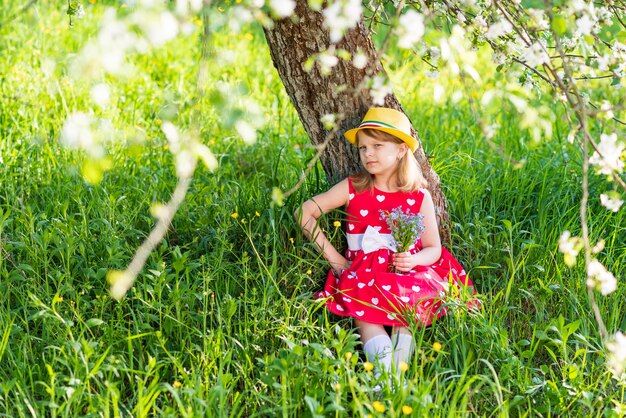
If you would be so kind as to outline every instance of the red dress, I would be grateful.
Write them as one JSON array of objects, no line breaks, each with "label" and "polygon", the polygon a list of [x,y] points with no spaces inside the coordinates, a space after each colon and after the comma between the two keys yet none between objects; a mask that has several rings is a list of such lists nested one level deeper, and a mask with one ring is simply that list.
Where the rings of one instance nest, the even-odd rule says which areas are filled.
[{"label": "red dress", "polygon": [[[404,192],[384,192],[375,188],[359,193],[355,192],[349,179],[349,202],[347,207],[346,230],[348,245],[345,257],[352,262],[350,267],[337,278],[330,270],[324,289],[318,293],[319,297],[327,298],[327,308],[337,315],[350,316],[371,323],[395,326],[407,326],[406,318],[413,314],[418,324],[429,325],[435,316],[439,317],[445,314],[445,309],[440,309],[441,302],[451,284],[466,286],[473,286],[466,273],[456,259],[444,247],[439,261],[429,266],[417,266],[408,273],[393,273],[390,266],[392,251],[385,247],[376,249],[366,248],[372,252],[366,253],[362,247],[364,235],[369,226],[377,230],[383,237],[389,237],[390,231],[385,220],[381,219],[380,210],[389,211],[400,206],[403,212],[419,213],[424,196],[421,190],[408,193]],[[413,253],[421,251],[421,239],[409,251]]]}]

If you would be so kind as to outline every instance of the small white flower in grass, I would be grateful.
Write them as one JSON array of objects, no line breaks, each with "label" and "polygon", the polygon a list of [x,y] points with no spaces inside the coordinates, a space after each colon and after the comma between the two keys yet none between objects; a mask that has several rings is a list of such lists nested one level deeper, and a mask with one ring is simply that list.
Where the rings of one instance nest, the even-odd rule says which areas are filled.
[{"label": "small white flower in grass", "polygon": [[398,45],[400,48],[409,49],[413,48],[416,43],[420,41],[424,33],[425,28],[424,25],[424,16],[416,11],[412,9],[409,10],[399,18],[397,30],[398,38]]},{"label": "small white flower in grass", "polygon": [[540,43],[537,42],[525,49],[525,50],[521,58],[526,64],[533,68],[545,63],[549,63],[550,59],[544,48]]},{"label": "small white flower in grass", "polygon": [[90,116],[83,112],[74,112],[66,120],[63,126],[60,137],[61,143],[70,148],[81,149],[89,151],[95,144],[94,136],[91,127],[93,121]]},{"label": "small white flower in grass", "polygon": [[164,11],[155,17],[151,17],[150,15],[146,15],[147,19],[140,23],[145,35],[153,46],[158,47],[175,38],[179,32],[179,23],[172,13]]},{"label": "small white flower in grass", "polygon": [[582,240],[578,237],[572,237],[569,230],[564,231],[559,239],[559,251],[564,254],[564,260],[567,266],[571,267],[575,264],[576,258],[580,251],[584,247]]},{"label": "small white flower in grass", "polygon": [[238,133],[242,138],[246,144],[252,144],[256,142],[257,138],[256,130],[247,122],[243,120],[238,120],[235,124],[235,128]]},{"label": "small white flower in grass", "polygon": [[366,67],[368,61],[367,57],[364,53],[360,52],[358,52],[353,58],[352,62],[355,68],[360,69],[362,69]]},{"label": "small white flower in grass", "polygon": [[624,150],[624,144],[617,144],[617,134],[614,133],[609,135],[602,133],[600,142],[597,146],[597,150],[588,161],[592,164],[598,166],[600,174],[610,175],[614,172],[622,173],[624,167],[624,163],[620,157]]},{"label": "small white flower in grass", "polygon": [[623,205],[624,201],[620,199],[613,194],[609,195],[610,194],[602,194],[601,193],[600,198],[601,205],[610,210],[614,212],[618,212],[621,206]]},{"label": "small white flower in grass", "polygon": [[587,271],[588,278],[586,283],[589,288],[600,291],[604,295],[608,295],[617,289],[617,281],[614,275],[610,272],[597,260],[592,260],[589,264]]},{"label": "small white flower in grass", "polygon": [[107,107],[110,101],[110,89],[108,85],[104,83],[99,83],[92,87],[90,92],[92,100],[96,105],[102,108]]},{"label": "small white flower in grass", "polygon": [[370,95],[374,104],[379,105],[384,105],[384,101],[386,96],[393,93],[392,88],[388,80],[385,77],[379,76],[374,77],[372,86],[370,90]]},{"label": "small white flower in grass", "polygon": [[275,14],[279,17],[283,18],[291,16],[291,15],[295,9],[296,5],[295,1],[291,0],[270,0],[269,4],[272,11]]},{"label": "small white flower in grass", "polygon": [[440,103],[444,100],[443,99],[445,93],[445,89],[444,88],[441,84],[437,83],[434,85],[433,92],[433,98],[436,103]]},{"label": "small white flower in grass", "polygon": [[607,358],[607,366],[616,379],[622,379],[623,377],[626,366],[626,337],[620,330],[605,344],[608,351]]}]

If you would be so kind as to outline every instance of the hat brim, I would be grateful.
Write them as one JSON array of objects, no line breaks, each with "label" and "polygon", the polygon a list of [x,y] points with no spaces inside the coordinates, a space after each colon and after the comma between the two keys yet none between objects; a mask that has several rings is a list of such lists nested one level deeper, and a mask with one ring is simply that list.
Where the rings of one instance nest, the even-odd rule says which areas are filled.
[{"label": "hat brim", "polygon": [[360,130],[367,129],[372,129],[382,131],[387,133],[402,140],[410,148],[412,152],[416,151],[418,147],[418,141],[413,137],[399,130],[392,128],[380,126],[368,126],[366,127],[360,127],[354,128],[349,130],[344,133],[344,137],[351,143],[356,145],[357,138],[357,134]]}]

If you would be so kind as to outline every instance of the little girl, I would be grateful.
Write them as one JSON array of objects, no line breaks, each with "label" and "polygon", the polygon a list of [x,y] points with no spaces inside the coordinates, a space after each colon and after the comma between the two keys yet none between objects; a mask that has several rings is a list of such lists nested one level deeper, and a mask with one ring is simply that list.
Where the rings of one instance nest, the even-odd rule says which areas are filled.
[{"label": "little girl", "polygon": [[[441,246],[434,206],[419,165],[413,154],[419,142],[411,136],[411,123],[403,113],[389,108],[370,108],[359,127],[346,131],[345,137],[358,148],[363,171],[340,182],[327,191],[305,202],[295,213],[305,235],[315,243],[331,266],[324,289],[318,296],[327,299],[327,308],[337,315],[353,317],[368,361],[377,365],[377,376],[382,372],[399,371],[402,362],[408,363],[413,351],[413,338],[408,326],[410,315],[418,325],[429,325],[435,317],[443,315],[445,310],[440,309],[441,301],[450,283],[466,286],[473,286],[464,270],[449,252]],[[382,215],[399,207],[403,213],[423,215],[423,231],[420,237],[408,251],[396,254],[391,232]],[[317,225],[317,219],[326,212],[343,206],[347,209],[346,232],[348,248],[345,257],[337,251]],[[391,326],[391,336],[387,333],[385,326]]]}]

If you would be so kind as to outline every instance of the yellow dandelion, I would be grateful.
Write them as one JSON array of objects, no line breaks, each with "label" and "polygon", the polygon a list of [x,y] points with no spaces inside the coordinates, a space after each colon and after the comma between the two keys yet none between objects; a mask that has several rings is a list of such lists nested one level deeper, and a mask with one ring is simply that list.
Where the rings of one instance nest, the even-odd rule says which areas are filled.
[{"label": "yellow dandelion", "polygon": [[372,363],[368,361],[367,361],[363,364],[363,368],[367,371],[369,371],[373,370],[374,367]]},{"label": "yellow dandelion", "polygon": [[255,216],[260,217],[260,213],[257,211],[255,211]]},{"label": "yellow dandelion", "polygon": [[412,413],[413,411],[412,407],[408,406],[409,405],[406,405],[402,406],[402,411],[404,415],[408,415]]},{"label": "yellow dandelion", "polygon": [[345,354],[345,358],[348,360],[350,360],[353,354],[352,352],[346,352]]},{"label": "yellow dandelion", "polygon": [[308,269],[310,270],[307,270],[306,274],[309,275],[313,274],[312,273],[312,270]]},{"label": "yellow dandelion", "polygon": [[399,369],[403,372],[406,372],[408,369],[408,364],[406,362],[402,361],[401,361],[399,365]]},{"label": "yellow dandelion", "polygon": [[440,351],[442,349],[442,345],[438,342],[434,342],[433,345],[433,349],[436,351]]},{"label": "yellow dandelion", "polygon": [[174,381],[172,386],[177,389],[181,387],[182,387],[182,383],[178,381]]},{"label": "yellow dandelion", "polygon": [[340,383],[336,383],[334,386],[336,391],[339,391],[341,389],[341,385]]},{"label": "yellow dandelion", "polygon": [[238,217],[239,216],[237,212],[235,212],[230,215],[233,219],[237,219]]},{"label": "yellow dandelion", "polygon": [[290,237],[289,240],[291,243],[292,244],[294,244],[294,238],[292,237]]},{"label": "yellow dandelion", "polygon": [[377,401],[376,401],[372,403],[373,408],[378,412],[383,412],[385,411],[385,407],[381,402]]},{"label": "yellow dandelion", "polygon": [[341,222],[339,221],[335,221],[333,224],[335,228],[337,228],[341,226]]}]

